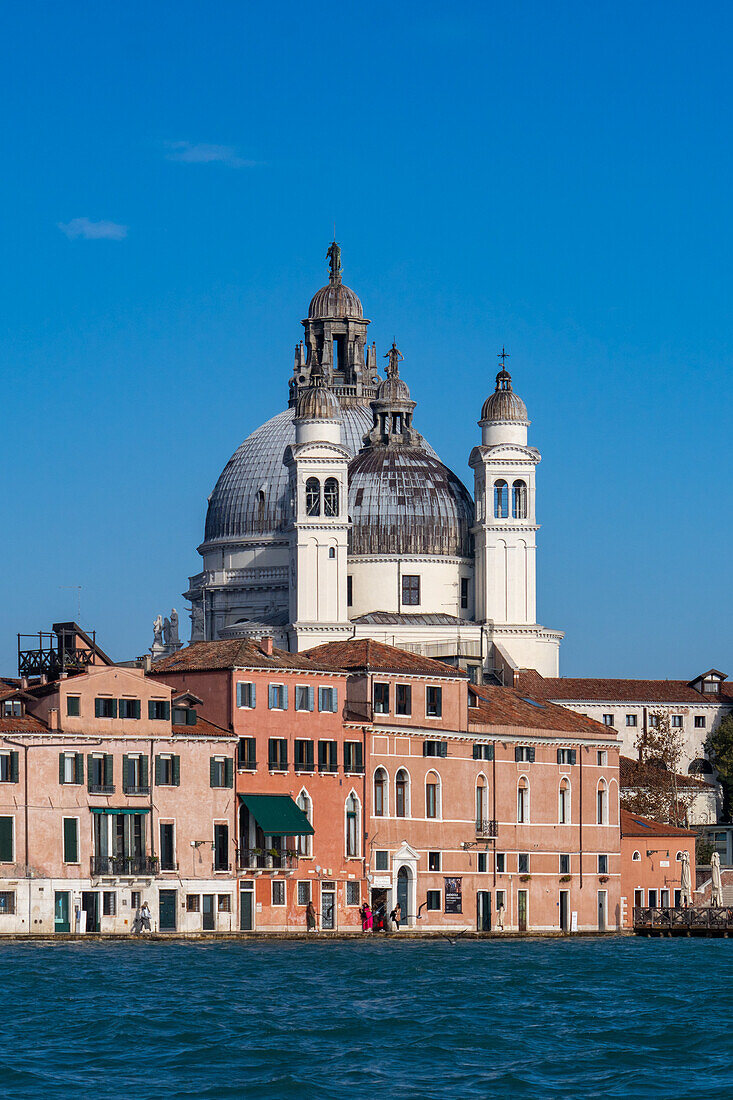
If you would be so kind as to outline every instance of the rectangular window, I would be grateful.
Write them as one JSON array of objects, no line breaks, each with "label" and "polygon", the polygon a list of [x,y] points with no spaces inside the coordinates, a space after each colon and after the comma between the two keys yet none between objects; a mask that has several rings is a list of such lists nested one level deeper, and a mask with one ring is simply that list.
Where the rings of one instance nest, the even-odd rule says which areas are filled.
[{"label": "rectangular window", "polygon": [[637,714],[627,713],[625,717],[626,725],[628,727],[637,727]]},{"label": "rectangular window", "polygon": [[156,786],[180,786],[180,756],[171,754],[163,754],[155,756],[155,782]]},{"label": "rectangular window", "polygon": [[428,890],[426,895],[427,901],[427,911],[441,911],[441,890]]},{"label": "rectangular window", "polygon": [[444,741],[423,741],[423,756],[430,757],[447,757],[448,753],[447,752],[448,744]]},{"label": "rectangular window", "polygon": [[302,880],[297,882],[297,904],[303,906],[308,904],[311,899],[311,882]]},{"label": "rectangular window", "polygon": [[332,687],[319,687],[318,691],[319,701],[319,712],[337,713],[337,689]]},{"label": "rectangular window", "polygon": [[237,759],[237,767],[241,770],[256,770],[256,737],[241,737],[238,742]]},{"label": "rectangular window", "polygon": [[597,750],[597,766],[603,767],[607,766],[608,761],[608,757],[607,750]]},{"label": "rectangular window", "polygon": [[268,766],[270,771],[287,771],[288,765],[287,740],[283,738],[270,738],[268,742]]},{"label": "rectangular window", "polygon": [[557,760],[558,764],[572,766],[576,764],[576,754],[577,750],[571,749],[557,749]]},{"label": "rectangular window", "polygon": [[307,712],[314,710],[314,688],[307,685],[300,684],[295,686],[295,707],[296,711]]},{"label": "rectangular window", "polygon": [[347,606],[349,607],[353,606],[353,579],[351,575],[347,575]]},{"label": "rectangular window", "polygon": [[5,717],[22,717],[22,705],[20,701],[16,700],[5,700],[0,711],[1,714]]},{"label": "rectangular window", "polygon": [[97,697],[95,700],[95,718],[117,718],[117,700],[109,697]]},{"label": "rectangular window", "polygon": [[497,890],[495,894],[496,905],[497,911],[500,909],[504,909],[506,904],[505,899],[505,891],[501,890]]},{"label": "rectangular window", "polygon": [[114,793],[114,762],[111,754],[90,754],[87,759],[87,785],[90,793]]},{"label": "rectangular window", "polygon": [[373,710],[374,714],[389,714],[389,683],[374,682],[373,687]]},{"label": "rectangular window", "polygon": [[409,606],[418,606],[420,603],[420,575],[402,575],[402,604]]},{"label": "rectangular window", "polygon": [[343,750],[344,756],[344,771],[347,773],[358,774],[362,774],[364,770],[363,757],[363,746],[361,742],[344,742]]},{"label": "rectangular window", "polygon": [[395,711],[397,715],[406,716],[411,716],[411,685],[401,684],[397,684],[395,691]]},{"label": "rectangular window", "polygon": [[229,871],[229,829],[227,824],[214,823],[214,871]]},{"label": "rectangular window", "polygon": [[598,854],[598,875],[608,875],[608,854]]},{"label": "rectangular window", "polygon": [[494,758],[494,746],[486,744],[473,744],[473,759],[478,760],[483,760],[492,761]]},{"label": "rectangular window", "polygon": [[570,874],[570,855],[566,853],[561,853],[559,857],[559,873],[562,875],[566,875]]},{"label": "rectangular window", "polygon": [[318,745],[318,771],[332,773],[337,771],[338,765],[338,749],[337,742],[332,740],[319,740]]},{"label": "rectangular window", "polygon": [[0,894],[0,916],[5,915],[15,915],[16,909],[15,900],[16,896],[14,891],[2,891]]},{"label": "rectangular window", "polygon": [[139,795],[149,793],[148,757],[140,754],[125,754],[122,760],[122,781],[123,791],[128,794]]},{"label": "rectangular window", "polygon": [[141,715],[141,707],[139,699],[123,698],[118,701],[119,712],[120,719],[140,719]]},{"label": "rectangular window", "polygon": [[254,709],[256,705],[256,685],[251,682],[238,682],[236,686],[237,707],[244,709]]},{"label": "rectangular window", "polygon": [[175,856],[175,828],[173,823],[168,823],[160,822],[159,826],[160,846],[159,850],[160,858],[160,869],[163,871],[175,871],[177,867]]},{"label": "rectangular window", "polygon": [[196,913],[200,912],[200,895],[194,894],[188,894],[186,898],[186,909],[188,913]]},{"label": "rectangular window", "polygon": [[506,857],[505,853],[496,852],[496,869],[497,873],[501,874],[505,873],[506,861]]},{"label": "rectangular window", "polygon": [[272,906],[285,906],[286,902],[286,883],[282,880],[273,880],[272,885]]},{"label": "rectangular window", "polygon": [[191,707],[178,706],[174,706],[172,713],[172,724],[177,727],[197,724],[197,713],[195,709]]},{"label": "rectangular window", "polygon": [[220,895],[218,897],[218,912],[227,913],[231,913],[231,894]]},{"label": "rectangular window", "polygon": [[657,714],[650,714],[648,718],[648,724],[650,728],[658,728],[660,723],[660,716]]},{"label": "rectangular window", "polygon": [[614,715],[611,713],[605,713],[602,717],[603,724],[607,726],[614,726]]},{"label": "rectangular window", "polygon": [[67,696],[67,703],[66,712],[68,717],[80,717],[80,696]]},{"label": "rectangular window", "polygon": [[442,713],[442,688],[435,686],[428,686],[426,689],[426,717],[441,717]]},{"label": "rectangular window", "polygon": [[529,853],[518,853],[518,874],[529,874]]},{"label": "rectangular window", "polygon": [[217,756],[210,758],[210,788],[233,788],[233,759],[226,757]]},{"label": "rectangular window", "polygon": [[294,766],[296,771],[302,771],[310,772],[314,770],[314,745],[312,740],[295,739],[294,744]]},{"label": "rectangular window", "polygon": [[696,715],[694,718],[694,728],[706,728],[706,717],[701,715]]},{"label": "rectangular window", "polygon": [[64,854],[63,859],[64,863],[71,864],[75,864],[79,863],[79,840],[78,833],[79,823],[78,818],[63,818],[63,848]]},{"label": "rectangular window", "polygon": [[671,727],[675,728],[679,728],[683,726],[683,719],[682,715],[671,715]]},{"label": "rectangular window", "polygon": [[18,783],[19,779],[19,758],[18,751],[14,751],[0,753],[0,782],[14,783]]},{"label": "rectangular window", "polygon": [[360,882],[348,881],[346,885],[346,902],[347,906],[359,906],[361,901],[361,891]]},{"label": "rectangular window", "polygon": [[432,851],[428,853],[428,869],[431,871],[441,871],[441,852],[437,851]]},{"label": "rectangular window", "polygon": [[535,760],[535,748],[526,746],[515,746],[515,761],[518,762],[533,763]]},{"label": "rectangular window", "polygon": [[463,577],[460,582],[460,605],[461,609],[467,609],[469,605],[469,578]]},{"label": "rectangular window", "polygon": [[116,891],[103,891],[103,916],[116,916]]},{"label": "rectangular window", "polygon": [[149,700],[148,705],[148,718],[151,720],[166,721],[170,720],[170,701],[166,700]]},{"label": "rectangular window", "polygon": [[375,870],[380,871],[389,871],[389,852],[385,850],[375,850]]},{"label": "rectangular window", "polygon": [[135,911],[139,909],[141,905],[141,891],[131,891],[130,898],[130,905],[131,909]]},{"label": "rectangular window", "polygon": [[479,873],[485,873],[488,871],[488,867],[487,852],[479,852],[477,855],[477,869]]},{"label": "rectangular window", "polygon": [[426,818],[435,820],[438,816],[438,810],[437,803],[438,799],[437,788],[437,784],[429,781],[426,785]]},{"label": "rectangular window", "polygon": [[288,704],[288,690],[286,686],[281,684],[269,684],[268,689],[268,705],[269,709],[287,710]]}]

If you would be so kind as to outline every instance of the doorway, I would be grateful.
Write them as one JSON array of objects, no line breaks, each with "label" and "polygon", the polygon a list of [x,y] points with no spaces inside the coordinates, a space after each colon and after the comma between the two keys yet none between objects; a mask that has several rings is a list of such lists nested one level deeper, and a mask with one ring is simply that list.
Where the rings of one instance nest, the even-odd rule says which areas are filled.
[{"label": "doorway", "polygon": [[518,930],[521,932],[527,932],[527,911],[528,907],[527,902],[527,890],[519,890],[517,895],[518,905]]},{"label": "doorway", "polygon": [[55,892],[55,906],[54,910],[55,916],[55,927],[54,929],[56,933],[66,933],[70,932],[69,901],[69,892]]},{"label": "doorway", "polygon": [[481,932],[487,932],[491,930],[491,895],[489,891],[482,891],[480,889],[477,893],[477,930]]},{"label": "doorway", "polygon": [[159,931],[176,931],[176,907],[177,891],[173,890],[159,890]]},{"label": "doorway", "polygon": [[559,896],[559,919],[560,929],[564,932],[569,932],[569,891],[565,890],[561,890]]},{"label": "doorway", "polygon": [[215,927],[214,895],[206,894],[202,896],[202,928],[206,931],[213,931]]},{"label": "doorway", "polygon": [[84,891],[82,894],[82,909],[86,916],[86,932],[96,933],[99,932],[99,897],[98,893],[91,891]]},{"label": "doorway", "polygon": [[321,931],[334,930],[335,926],[335,891],[331,884],[326,885],[324,882],[321,887]]},{"label": "doorway", "polygon": [[371,889],[371,907],[373,914],[373,924],[374,930],[383,930],[388,927],[387,922],[389,914],[388,893],[387,889]]},{"label": "doorway", "polygon": [[253,925],[254,907],[253,900],[254,896],[253,892],[253,888],[249,889],[240,889],[240,931],[253,931]]},{"label": "doorway", "polygon": [[407,923],[409,914],[409,872],[407,868],[403,866],[399,868],[397,879],[397,901],[400,907],[401,913],[401,923]]},{"label": "doorway", "polygon": [[602,890],[597,893],[598,923],[598,930],[602,932],[606,932],[606,907],[607,891]]}]

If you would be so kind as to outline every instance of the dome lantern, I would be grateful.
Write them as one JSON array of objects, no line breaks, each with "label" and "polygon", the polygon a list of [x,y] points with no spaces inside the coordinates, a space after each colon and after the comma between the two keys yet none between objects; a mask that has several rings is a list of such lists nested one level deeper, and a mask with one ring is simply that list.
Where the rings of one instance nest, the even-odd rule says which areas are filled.
[{"label": "dome lantern", "polygon": [[482,429],[482,441],[484,445],[492,445],[502,442],[516,442],[526,446],[529,421],[525,402],[513,391],[511,376],[506,368],[505,359],[510,355],[503,350],[497,355],[502,361],[502,368],[496,376],[495,390],[486,400],[483,405],[479,425]]}]

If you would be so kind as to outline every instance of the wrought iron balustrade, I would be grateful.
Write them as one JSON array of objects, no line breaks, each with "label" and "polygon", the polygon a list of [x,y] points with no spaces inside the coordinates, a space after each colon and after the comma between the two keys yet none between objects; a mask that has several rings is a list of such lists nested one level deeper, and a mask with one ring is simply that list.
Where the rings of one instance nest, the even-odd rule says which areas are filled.
[{"label": "wrought iron balustrade", "polygon": [[145,796],[150,794],[150,785],[123,785],[123,791],[126,795],[139,796]]},{"label": "wrought iron balustrade", "polygon": [[160,868],[158,857],[141,855],[139,856],[91,856],[91,874],[96,876],[101,875],[154,875],[158,873]]},{"label": "wrought iron balustrade", "polygon": [[88,792],[91,794],[99,794],[106,795],[115,793],[115,784],[109,784],[89,782],[88,787]]},{"label": "wrought iron balustrade", "polygon": [[635,907],[633,909],[633,927],[640,930],[691,929],[712,929],[733,930],[733,908],[724,906],[660,907]]},{"label": "wrought iron balustrade", "polygon": [[338,770],[338,764],[318,764],[318,771],[321,773],[336,773]]},{"label": "wrought iron balustrade", "polygon": [[263,869],[268,870],[292,868],[297,866],[298,854],[291,850],[285,850],[279,851],[275,849],[259,848],[247,848],[238,850],[237,857],[237,869],[241,871]]},{"label": "wrought iron balustrade", "polygon": [[490,819],[478,819],[476,822],[476,836],[496,838],[498,832],[498,824],[496,820]]}]

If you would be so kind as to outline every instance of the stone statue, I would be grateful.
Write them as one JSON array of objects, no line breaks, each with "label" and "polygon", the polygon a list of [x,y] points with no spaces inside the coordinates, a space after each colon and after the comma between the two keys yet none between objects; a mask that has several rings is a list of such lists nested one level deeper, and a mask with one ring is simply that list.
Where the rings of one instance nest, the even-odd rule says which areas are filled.
[{"label": "stone statue", "polygon": [[162,617],[159,613],[154,622],[154,639],[153,646],[162,646],[163,642],[163,621]]},{"label": "stone statue", "polygon": [[171,640],[171,624],[169,619],[166,616],[163,621],[163,635],[164,643],[166,647],[170,646]]},{"label": "stone statue", "polygon": [[175,608],[172,608],[170,616],[170,645],[180,645],[179,630],[179,625],[178,627],[179,619],[178,614]]},{"label": "stone statue", "polygon": [[396,347],[394,340],[391,349],[383,356],[388,359],[388,364],[386,372],[388,377],[397,377],[399,374],[399,364],[404,358],[400,351]]},{"label": "stone statue", "polygon": [[341,277],[341,248],[335,240],[329,246],[326,254],[330,265],[330,276],[332,281],[340,281]]}]

